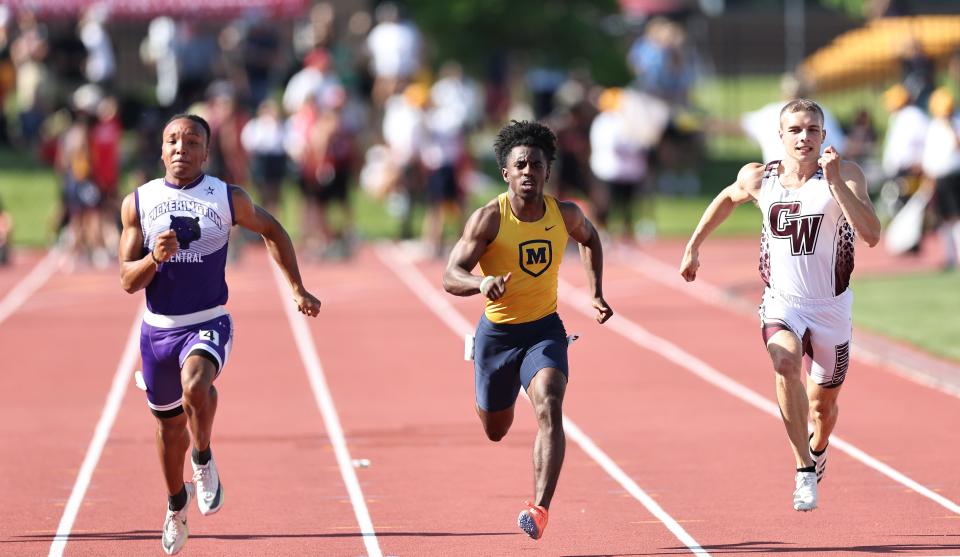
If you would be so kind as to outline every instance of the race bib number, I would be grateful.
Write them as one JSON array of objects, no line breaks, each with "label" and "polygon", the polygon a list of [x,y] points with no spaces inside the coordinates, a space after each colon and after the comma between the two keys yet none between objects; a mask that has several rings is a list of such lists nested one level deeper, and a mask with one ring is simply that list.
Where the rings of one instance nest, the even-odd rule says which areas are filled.
[{"label": "race bib number", "polygon": [[213,330],[201,330],[199,333],[200,338],[208,341],[215,345],[219,346],[219,335],[217,331]]}]

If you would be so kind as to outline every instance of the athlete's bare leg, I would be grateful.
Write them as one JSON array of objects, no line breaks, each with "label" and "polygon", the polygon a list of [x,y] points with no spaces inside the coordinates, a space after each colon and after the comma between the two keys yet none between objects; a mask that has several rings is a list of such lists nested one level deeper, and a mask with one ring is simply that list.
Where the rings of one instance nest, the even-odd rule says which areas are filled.
[{"label": "athlete's bare leg", "polygon": [[187,427],[188,420],[186,414],[182,413],[180,415],[170,418],[157,418],[158,424],[156,435],[156,446],[162,467],[169,497],[178,494],[183,488],[184,456],[190,445],[190,438]]},{"label": "athlete's bare leg", "polygon": [[786,330],[779,330],[767,341],[767,347],[776,375],[776,390],[781,415],[795,456],[797,468],[814,466],[808,448],[808,431],[807,426],[809,410],[806,387],[803,377],[803,356],[801,342],[794,333]]},{"label": "athlete's bare leg", "polygon": [[477,406],[476,411],[483,425],[485,433],[490,440],[496,442],[500,441],[508,432],[513,422],[515,405],[503,410],[491,412],[486,411]]},{"label": "athlete's bare leg", "polygon": [[193,354],[187,358],[181,370],[181,380],[183,391],[183,405],[193,438],[194,447],[199,451],[204,451],[209,447],[213,423],[217,407],[218,398],[216,389],[213,385],[213,381],[216,375],[216,365],[205,357]]},{"label": "athlete's bare leg", "polygon": [[567,380],[560,370],[553,368],[546,368],[539,371],[534,377],[527,390],[537,418],[539,428],[534,447],[533,455],[535,484],[535,499],[534,504],[549,508],[556,487],[565,453],[565,437],[563,427],[562,406]]},{"label": "athlete's bare leg", "polygon": [[839,411],[837,401],[841,388],[840,386],[829,388],[825,388],[815,383],[812,379],[808,377],[807,384],[807,389],[809,401],[810,417],[813,424],[813,437],[809,443],[812,450],[822,451],[826,446],[837,422]]}]

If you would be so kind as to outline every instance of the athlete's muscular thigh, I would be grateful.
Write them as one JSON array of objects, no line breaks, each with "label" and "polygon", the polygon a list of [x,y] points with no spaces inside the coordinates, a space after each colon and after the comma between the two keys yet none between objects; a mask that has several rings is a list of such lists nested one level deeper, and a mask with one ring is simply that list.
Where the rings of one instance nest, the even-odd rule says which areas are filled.
[{"label": "athlete's muscular thigh", "polygon": [[184,393],[187,397],[190,393],[206,393],[212,386],[217,373],[216,365],[212,362],[207,357],[196,354],[191,354],[185,361],[181,371],[181,382]]},{"label": "athlete's muscular thigh", "polygon": [[801,342],[794,333],[786,329],[782,329],[773,334],[767,342],[767,350],[774,369],[778,374],[786,376],[799,376],[802,369],[803,355]]}]

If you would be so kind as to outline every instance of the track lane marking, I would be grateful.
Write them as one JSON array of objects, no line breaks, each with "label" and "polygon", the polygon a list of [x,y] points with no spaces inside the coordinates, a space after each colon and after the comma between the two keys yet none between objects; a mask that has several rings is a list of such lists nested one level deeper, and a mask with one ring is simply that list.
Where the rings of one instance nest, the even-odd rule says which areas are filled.
[{"label": "track lane marking", "polygon": [[137,311],[123,352],[114,375],[111,387],[76,479],[69,498],[66,504],[48,553],[48,557],[58,557],[62,556],[81,505],[110,433],[129,385],[130,379],[139,354],[139,333],[145,306],[142,301]]},{"label": "track lane marking", "polygon": [[270,259],[268,263],[273,273],[278,292],[309,380],[318,407],[321,413],[326,431],[333,447],[340,473],[348,492],[366,550],[368,557],[383,557],[361,487],[354,469],[343,431],[315,344],[306,322],[306,317],[298,312],[293,301],[288,295],[288,286],[274,262]]},{"label": "track lane marking", "polygon": [[[648,331],[622,314],[616,314],[605,326],[636,344],[676,364],[718,388],[777,419],[781,419],[779,406],[765,397],[734,380],[671,342]],[[830,436],[831,445],[858,461],[913,491],[933,501],[954,513],[960,514],[960,505],[935,492],[834,434]],[[562,293],[560,300],[588,317],[594,316],[590,295],[561,278],[559,282]]]},{"label": "track lane marking", "polygon": [[60,251],[52,249],[9,291],[0,302],[0,324],[18,310],[30,297],[34,293],[49,280],[59,266]]},{"label": "track lane marking", "polygon": [[[686,287],[686,282],[681,282],[678,270],[658,258],[635,249],[629,249],[627,257],[619,253],[616,261],[630,270],[665,286],[710,305],[724,309],[735,314],[746,315],[749,303],[742,299],[727,293],[722,289],[698,277],[695,288]],[[936,377],[896,363],[887,362],[876,353],[858,345],[854,338],[852,356],[860,361],[917,384],[960,399],[960,389]]]},{"label": "track lane marking", "polygon": [[[474,328],[454,307],[423,275],[395,245],[388,247],[379,244],[375,250],[377,256],[421,301],[429,309],[461,339],[466,334],[473,332]],[[631,478],[564,413],[564,430],[594,461],[663,524],[695,555],[710,556],[691,535]]]}]

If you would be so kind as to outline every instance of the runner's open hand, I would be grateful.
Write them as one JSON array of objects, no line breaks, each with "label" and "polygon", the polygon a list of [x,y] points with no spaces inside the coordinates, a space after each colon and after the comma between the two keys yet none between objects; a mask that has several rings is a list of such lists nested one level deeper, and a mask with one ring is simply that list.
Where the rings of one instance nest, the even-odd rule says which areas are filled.
[{"label": "runner's open hand", "polygon": [[510,278],[512,273],[508,272],[506,275],[500,276],[494,276],[492,280],[486,281],[486,284],[482,283],[481,293],[489,299],[492,300],[496,300],[502,297],[506,291],[506,285]]}]

